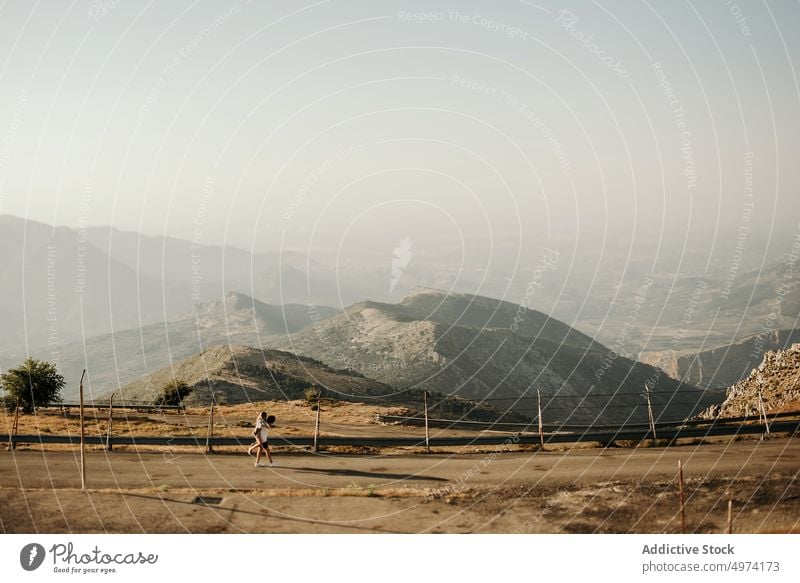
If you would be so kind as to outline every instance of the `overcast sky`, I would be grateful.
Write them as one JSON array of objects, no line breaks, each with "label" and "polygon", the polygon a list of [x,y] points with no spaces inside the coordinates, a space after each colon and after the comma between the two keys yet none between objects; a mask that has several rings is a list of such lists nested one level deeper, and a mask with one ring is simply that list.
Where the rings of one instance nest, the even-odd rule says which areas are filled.
[{"label": "overcast sky", "polygon": [[751,237],[793,236],[800,221],[800,96],[796,68],[800,63],[800,5],[796,2],[567,2],[374,2],[250,2],[12,1],[0,6],[0,212],[57,224],[111,224],[120,228],[258,248],[321,246],[367,247],[408,236],[416,242],[432,235],[454,245],[466,237],[481,240],[566,236],[705,238],[711,247],[732,249],[739,227],[751,228]]}]

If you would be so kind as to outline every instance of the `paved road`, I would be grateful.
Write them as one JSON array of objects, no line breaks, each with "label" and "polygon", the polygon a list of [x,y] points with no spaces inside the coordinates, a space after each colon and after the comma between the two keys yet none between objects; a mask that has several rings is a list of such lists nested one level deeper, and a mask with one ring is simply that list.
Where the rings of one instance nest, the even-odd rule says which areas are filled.
[{"label": "paved road", "polygon": [[[555,452],[452,455],[409,455],[371,456],[280,454],[275,456],[278,467],[254,468],[251,456],[230,454],[208,455],[193,453],[137,454],[117,451],[109,454],[97,452],[87,454],[88,486],[92,488],[136,488],[159,487],[204,489],[209,488],[333,488],[375,485],[387,486],[434,487],[450,483],[484,486],[531,484],[552,485],[594,483],[599,481],[660,479],[675,476],[678,460],[682,460],[687,477],[712,477],[761,476],[773,473],[796,472],[800,465],[800,440],[751,441],[723,444],[636,449],[589,449]],[[78,456],[71,452],[16,451],[0,453],[0,487],[45,488],[80,488]]]},{"label": "paved road", "polygon": [[677,532],[681,521],[676,511],[675,476],[678,459],[683,460],[689,493],[689,529],[694,532],[721,532],[725,527],[723,506],[732,498],[737,532],[796,532],[800,527],[800,441],[787,439],[658,449],[601,449],[521,454],[421,455],[364,456],[283,454],[276,457],[279,468],[255,468],[247,455],[148,454],[90,452],[87,457],[89,491],[80,492],[79,459],[72,451],[42,452],[31,451],[0,452],[0,532],[206,532],[294,532],[309,533],[412,532]]}]

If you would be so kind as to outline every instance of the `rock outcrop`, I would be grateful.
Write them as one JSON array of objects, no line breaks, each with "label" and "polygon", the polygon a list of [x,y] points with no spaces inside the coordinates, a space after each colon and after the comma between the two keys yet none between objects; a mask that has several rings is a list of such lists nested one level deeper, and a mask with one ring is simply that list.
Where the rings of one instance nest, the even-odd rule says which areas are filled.
[{"label": "rock outcrop", "polygon": [[800,411],[800,342],[784,350],[770,351],[765,354],[762,363],[745,379],[731,386],[727,391],[725,401],[720,405],[712,406],[703,413],[702,417],[733,417],[747,415],[757,415],[759,410],[759,398],[763,399],[766,412]]}]

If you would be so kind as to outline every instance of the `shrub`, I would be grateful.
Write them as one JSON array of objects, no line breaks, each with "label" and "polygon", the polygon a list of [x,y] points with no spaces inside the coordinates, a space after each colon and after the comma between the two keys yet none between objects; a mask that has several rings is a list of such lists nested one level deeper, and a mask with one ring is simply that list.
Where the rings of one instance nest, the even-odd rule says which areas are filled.
[{"label": "shrub", "polygon": [[307,404],[311,405],[312,410],[316,410],[315,406],[317,405],[319,401],[321,396],[321,392],[318,388],[313,386],[310,386],[305,389],[303,393]]},{"label": "shrub", "polygon": [[156,405],[179,406],[183,404],[183,399],[191,393],[193,389],[183,380],[175,379],[163,385],[161,395],[153,402]]}]

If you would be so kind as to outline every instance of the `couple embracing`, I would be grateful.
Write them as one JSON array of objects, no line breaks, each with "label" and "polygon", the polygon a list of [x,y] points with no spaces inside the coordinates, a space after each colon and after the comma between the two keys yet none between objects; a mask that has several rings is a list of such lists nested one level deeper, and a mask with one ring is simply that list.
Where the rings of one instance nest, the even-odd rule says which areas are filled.
[{"label": "couple embracing", "polygon": [[252,455],[253,450],[257,450],[255,465],[257,467],[263,466],[260,463],[262,452],[266,454],[270,466],[274,466],[268,443],[268,429],[274,427],[276,418],[273,414],[268,416],[266,412],[262,411],[259,416],[256,422],[255,428],[253,432],[256,441],[248,450],[248,454]]}]

